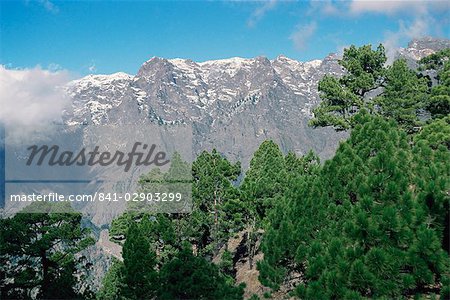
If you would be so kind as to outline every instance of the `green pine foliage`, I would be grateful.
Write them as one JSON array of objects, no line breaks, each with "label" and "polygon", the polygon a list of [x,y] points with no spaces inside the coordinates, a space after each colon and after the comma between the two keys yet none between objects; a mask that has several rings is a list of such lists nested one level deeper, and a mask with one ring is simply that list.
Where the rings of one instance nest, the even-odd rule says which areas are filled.
[{"label": "green pine foliage", "polygon": [[334,158],[326,162],[319,174],[305,178],[297,183],[286,195],[285,200],[277,206],[270,217],[270,224],[263,241],[264,260],[259,264],[261,282],[275,289],[295,277],[300,277],[302,282],[295,290],[295,296],[307,299],[350,298],[396,298],[412,294],[418,295],[446,280],[450,263],[448,253],[444,248],[448,217],[449,164],[449,151],[443,146],[434,151],[425,141],[411,146],[407,135],[392,122],[365,114],[355,116],[356,124],[349,140],[341,144]]},{"label": "green pine foliage", "polygon": [[[223,271],[217,266],[203,257],[195,255],[190,243],[184,241],[178,249],[174,248],[171,255],[165,256],[167,248],[158,250],[158,256],[154,250],[156,245],[149,244],[149,240],[155,241],[156,230],[171,226],[167,219],[156,219],[145,216],[138,223],[134,221],[130,224],[123,247],[123,263],[115,261],[103,281],[103,286],[97,295],[97,299],[242,299],[244,285],[234,286],[234,280],[227,274],[230,270],[230,265],[225,263],[221,266]],[[160,244],[173,242],[173,234],[166,235],[158,233]],[[228,263],[231,257],[227,259]]]},{"label": "green pine foliage", "polygon": [[155,294],[158,284],[158,275],[155,269],[156,263],[156,253],[150,250],[150,244],[140,227],[136,224],[132,223],[128,230],[122,252],[123,260],[123,274],[124,286],[121,290],[121,294],[128,299],[151,299]]},{"label": "green pine foliage", "polygon": [[306,194],[311,192],[314,196],[317,191],[311,189],[311,184],[317,177],[321,168],[317,156],[311,152],[302,157],[296,157],[293,153],[289,153],[285,158],[288,174],[288,180],[284,197],[278,201],[268,215],[267,220],[270,225],[265,226],[265,233],[261,247],[266,259],[258,263],[258,268],[260,271],[260,281],[265,285],[276,289],[285,281],[287,277],[297,276],[302,271],[302,267],[296,266],[289,257],[293,258],[296,254],[296,250],[293,246],[302,239],[303,234],[309,235],[314,229],[307,230],[314,224],[309,221],[314,218],[323,219],[323,213],[321,216],[317,208],[318,202],[313,199],[310,203],[306,203],[301,213],[303,217],[299,218],[297,214],[298,212],[293,209],[296,205],[297,199],[307,199]]},{"label": "green pine foliage", "polygon": [[243,227],[246,208],[240,200],[239,192],[233,183],[236,182],[241,172],[240,163],[231,163],[225,157],[215,150],[211,152],[203,151],[192,165],[192,174],[193,178],[192,193],[194,205],[192,213],[189,219],[193,237],[196,238],[194,242],[199,252],[206,254],[216,253],[221,245],[235,232],[239,231]]},{"label": "green pine foliage", "polygon": [[[111,240],[123,245],[124,264],[120,268],[118,263],[108,273],[106,282],[98,297],[102,299],[118,291],[123,299],[147,299],[153,297],[157,299],[242,299],[243,286],[234,286],[234,273],[231,253],[224,251],[222,262],[218,267],[211,262],[211,258],[233,233],[238,231],[243,227],[247,209],[239,198],[239,191],[235,185],[241,172],[240,163],[233,164],[215,150],[211,152],[203,152],[193,164],[189,176],[185,176],[188,165],[180,160],[172,163],[178,167],[171,167],[167,173],[154,170],[139,179],[139,191],[145,193],[151,191],[155,184],[164,184],[170,179],[192,180],[193,211],[189,214],[172,214],[138,210],[133,206],[121,216],[113,221],[110,231]],[[148,281],[141,277],[148,272]],[[129,241],[130,236],[134,237],[134,242]],[[147,266],[142,260],[147,257]],[[137,296],[137,292],[145,293]]]},{"label": "green pine foliage", "polygon": [[442,133],[446,133],[446,143],[440,140],[436,141],[433,133],[423,132],[415,137],[416,144],[413,150],[414,171],[418,175],[414,177],[414,188],[418,193],[418,199],[421,203],[424,210],[422,213],[432,219],[427,219],[427,225],[437,230],[442,247],[449,253],[450,242],[449,238],[450,230],[449,212],[450,208],[450,197],[448,192],[450,189],[449,176],[450,178],[450,162],[449,142],[450,124],[442,120],[436,120],[429,125],[437,123],[438,127],[433,130],[439,130],[438,134]]},{"label": "green pine foliage", "polygon": [[450,113],[450,63],[446,65],[445,76],[443,74],[442,78],[447,78],[446,79],[445,84],[432,88],[431,95],[428,100],[427,105],[427,110],[431,113],[434,118],[438,118],[447,117]]},{"label": "green pine foliage", "polygon": [[405,60],[401,59],[394,62],[391,66],[387,67],[385,79],[387,83],[382,95],[374,101],[380,106],[380,114],[387,118],[394,119],[397,123],[408,131],[412,131],[421,124],[418,116],[420,111],[426,104],[428,88],[428,81],[425,77],[421,77],[414,71],[409,68]]},{"label": "green pine foliage", "polygon": [[373,91],[382,86],[385,80],[385,75],[386,71],[384,65],[387,60],[384,47],[381,44],[373,51],[371,45],[366,45],[359,48],[352,46],[344,50],[343,58],[338,62],[347,72],[344,76],[337,78],[331,75],[326,75],[319,83],[318,89],[322,100],[318,107],[313,110],[314,116],[310,123],[313,127],[319,127],[332,126],[337,130],[346,130],[354,127],[354,123],[353,118],[356,113],[364,108],[371,110],[373,105],[365,99],[369,92]]},{"label": "green pine foliage", "polygon": [[[391,65],[385,65],[386,59],[384,48],[381,44],[376,50],[372,50],[370,45],[359,47],[352,46],[344,51],[343,57],[339,62],[346,72],[342,77],[327,75],[319,82],[318,88],[322,101],[313,111],[314,117],[309,123],[315,127],[322,127],[331,126],[338,130],[346,130],[354,128],[357,123],[354,119],[358,112],[365,111],[375,115],[380,115],[385,118],[394,120],[409,133],[416,132],[423,124],[425,111],[430,113],[433,118],[442,118],[450,115],[450,50],[446,49],[426,57],[420,61],[418,70],[411,70],[404,59],[397,60]],[[435,78],[438,82],[430,88]],[[436,76],[430,75],[435,72]]]},{"label": "green pine foliage", "polygon": [[165,299],[169,300],[176,299],[227,299],[231,300],[236,299],[242,299],[244,285],[235,286],[227,281],[226,277],[219,270],[217,266],[200,257],[195,256],[189,244],[185,244],[182,249],[175,258],[163,266],[160,272],[160,278],[161,282],[158,294],[158,299]]},{"label": "green pine foliage", "polygon": [[286,166],[283,154],[277,144],[270,140],[262,143],[259,148],[255,152],[241,187],[241,190],[250,209],[250,213],[254,213],[255,220],[263,220],[267,212],[278,200],[282,195],[285,189],[286,184]]},{"label": "green pine foliage", "polygon": [[440,119],[435,119],[425,125],[422,129],[418,134],[413,137],[416,142],[420,140],[425,140],[431,148],[436,149],[441,145],[445,147],[450,151],[450,116]]},{"label": "green pine foliage", "polygon": [[426,70],[441,70],[448,61],[450,58],[450,49],[448,48],[447,48],[427,56],[420,60],[419,63],[420,65],[419,70],[423,71]]},{"label": "green pine foliage", "polygon": [[431,70],[435,70],[437,74],[438,85],[434,86],[431,90],[431,94],[426,105],[427,110],[432,114],[433,118],[437,118],[448,117],[450,113],[450,49],[446,49],[441,51],[424,58],[421,62],[422,65],[422,69]]},{"label": "green pine foliage", "polygon": [[[333,158],[322,164],[312,151],[300,157],[291,152],[285,155],[274,141],[264,141],[256,151],[244,175],[239,162],[233,163],[216,150],[202,152],[191,165],[183,161],[178,153],[173,154],[169,170],[155,169],[139,178],[137,192],[142,193],[182,190],[187,186],[192,197],[192,213],[179,212],[176,207],[143,206],[140,202],[130,204],[125,212],[111,223],[110,240],[122,245],[122,260],[114,260],[96,295],[97,299],[243,299],[245,284],[236,284],[239,265],[248,263],[251,270],[256,263],[260,283],[272,289],[249,299],[275,298],[287,291],[286,297],[305,299],[450,299],[449,213],[450,205],[450,79],[450,49],[443,50],[421,60],[418,70],[411,70],[403,59],[388,66],[383,45],[373,49],[369,46],[347,48],[340,63],[346,72],[342,77],[325,76],[318,84],[322,102],[314,111],[313,126],[332,126],[338,130],[351,130],[349,138],[341,143]],[[81,228],[81,215],[62,205],[35,203],[16,216],[0,220],[0,299],[88,299],[93,297],[84,281],[89,268],[82,251],[94,242],[88,230]],[[227,242],[241,236],[238,246]]]},{"label": "green pine foliage", "polygon": [[121,290],[125,287],[124,283],[123,274],[123,270],[124,266],[122,262],[114,258],[112,264],[109,269],[102,281],[102,285],[99,291],[97,292],[96,299],[101,300],[118,300],[122,298],[121,294]]},{"label": "green pine foliage", "polygon": [[25,208],[13,217],[0,220],[1,233],[0,238],[0,292],[2,298],[21,299],[27,299],[33,296],[42,299],[66,299],[82,297],[88,294],[88,290],[81,291],[79,287],[83,285],[83,270],[87,270],[88,266],[84,262],[84,257],[79,253],[94,243],[94,239],[90,235],[89,230],[81,228],[81,214],[73,211],[68,203],[35,202]]}]

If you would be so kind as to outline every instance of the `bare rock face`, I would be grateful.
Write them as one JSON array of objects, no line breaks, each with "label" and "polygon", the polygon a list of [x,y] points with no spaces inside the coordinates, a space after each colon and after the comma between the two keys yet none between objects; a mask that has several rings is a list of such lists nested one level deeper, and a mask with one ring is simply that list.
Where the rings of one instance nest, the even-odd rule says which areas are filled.
[{"label": "bare rock face", "polygon": [[[65,89],[72,100],[72,108],[64,113],[66,124],[161,124],[170,125],[185,124],[192,127],[194,154],[215,148],[232,160],[240,160],[246,170],[254,152],[265,139],[272,139],[279,144],[283,151],[293,151],[300,155],[312,149],[323,159],[331,158],[340,140],[346,137],[345,133],[338,134],[329,128],[313,129],[307,125],[312,115],[311,111],[320,101],[316,85],[325,74],[342,75],[344,71],[338,63],[338,54],[330,54],[322,60],[300,62],[281,55],[272,61],[264,57],[249,58],[234,58],[202,62],[198,63],[188,59],[167,59],[154,57],[143,64],[135,76],[122,73],[107,75],[90,75],[70,83]],[[251,267],[246,252],[236,249],[245,244],[245,232],[241,232],[236,238],[229,241],[228,250],[234,254],[237,281],[247,283],[246,296],[256,294],[262,297],[267,290],[259,282],[257,269]],[[98,279],[92,288],[96,289],[100,284],[100,279],[109,267],[112,257],[120,258],[121,247],[109,241],[107,231],[100,232],[99,240],[89,253],[96,261],[92,275]],[[411,41],[407,48],[399,48],[395,57],[405,58],[411,67],[417,67],[417,60],[442,49],[450,47],[450,40],[424,38]],[[91,206],[88,214],[95,225],[109,224],[117,213],[100,206]],[[286,293],[284,285],[274,298],[285,298]],[[262,253],[257,251],[253,259],[255,263],[262,259]],[[219,262],[220,254],[213,262]]]},{"label": "bare rock face", "polygon": [[[322,60],[300,62],[281,55],[272,61],[264,57],[248,58],[234,58],[202,62],[198,63],[188,59],[167,59],[154,57],[143,64],[135,76],[122,73],[107,75],[91,75],[72,82],[67,87],[67,92],[73,100],[72,110],[65,112],[65,119],[67,124],[164,124],[168,125],[185,124],[193,128],[193,146],[194,154],[215,148],[232,160],[240,160],[245,170],[254,152],[265,139],[273,139],[285,152],[292,151],[301,155],[313,149],[323,160],[331,157],[341,139],[345,138],[345,133],[338,134],[330,128],[313,129],[307,125],[312,116],[311,111],[320,101],[317,90],[318,81],[326,74],[343,75],[343,69],[338,63],[339,56],[331,54]],[[450,40],[425,38],[412,41],[407,48],[399,48],[397,56],[405,58],[413,66],[418,59],[444,48],[450,47]],[[97,217],[98,223],[104,224],[109,222],[108,217]]]},{"label": "bare rock face", "polygon": [[409,43],[407,48],[399,48],[396,57],[399,58],[405,58],[411,68],[417,68],[417,61],[425,57],[438,51],[443,49],[450,48],[450,40],[446,39],[441,39],[430,37],[426,37],[419,39],[414,39]]},{"label": "bare rock face", "polygon": [[325,158],[331,156],[338,141],[344,135],[336,136],[331,129],[311,129],[307,124],[311,114],[311,110],[318,102],[317,83],[323,75],[328,73],[341,74],[342,70],[335,55],[331,55],[322,61],[318,60],[303,63],[281,56],[271,61],[262,56],[250,59],[235,58],[198,63],[185,59],[166,59],[155,57],[144,63],[135,76],[119,73],[108,75],[91,75],[70,83],[67,90],[73,101],[72,110],[65,113],[67,124],[144,124],[148,122],[160,124],[187,124],[193,127],[194,135],[194,152],[216,148],[230,158],[242,160],[247,167],[252,154],[263,140],[274,139],[280,144],[284,151],[294,151],[301,155],[312,149]]}]

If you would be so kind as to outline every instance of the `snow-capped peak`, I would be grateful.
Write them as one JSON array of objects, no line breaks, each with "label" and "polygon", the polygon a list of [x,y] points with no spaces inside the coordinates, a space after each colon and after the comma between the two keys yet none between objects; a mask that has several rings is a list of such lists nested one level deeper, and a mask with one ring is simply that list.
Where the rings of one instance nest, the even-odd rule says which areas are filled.
[{"label": "snow-capped peak", "polygon": [[189,59],[173,58],[175,59],[170,59],[168,60],[172,65],[181,70],[186,72],[191,73],[194,68],[198,67],[198,65],[196,63]]},{"label": "snow-capped peak", "polygon": [[108,74],[91,74],[84,77],[80,79],[75,80],[70,83],[70,85],[74,85],[83,86],[87,85],[94,86],[103,86],[103,85],[113,81],[125,80],[129,80],[133,78],[133,76],[123,72],[116,72],[118,73]]},{"label": "snow-capped peak", "polygon": [[321,60],[315,59],[317,60],[312,60],[304,63],[304,64],[309,66],[313,68],[317,68],[322,64],[322,60]]},{"label": "snow-capped peak", "polygon": [[198,63],[204,70],[213,71],[221,71],[233,77],[240,69],[244,68],[249,69],[254,63],[257,59],[252,59],[237,57],[231,57],[233,58],[215,60],[211,60]]}]

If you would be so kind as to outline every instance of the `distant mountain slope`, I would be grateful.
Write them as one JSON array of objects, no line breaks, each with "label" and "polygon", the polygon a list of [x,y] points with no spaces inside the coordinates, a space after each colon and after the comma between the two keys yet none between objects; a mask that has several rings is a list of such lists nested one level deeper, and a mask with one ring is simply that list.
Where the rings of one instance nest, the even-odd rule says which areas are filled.
[{"label": "distant mountain slope", "polygon": [[[70,83],[66,89],[73,100],[73,110],[65,112],[67,123],[104,124],[126,123],[137,124],[148,122],[163,124],[187,124],[193,127],[195,152],[214,147],[232,159],[240,159],[246,167],[252,154],[262,141],[269,138],[276,140],[285,151],[291,150],[301,154],[313,149],[324,159],[332,154],[343,134],[336,135],[331,129],[311,129],[307,124],[311,116],[311,109],[320,101],[317,91],[317,82],[326,74],[342,74],[342,69],[337,62],[338,58],[337,54],[331,54],[324,59],[307,62],[300,62],[281,55],[272,61],[264,57],[249,58],[234,58],[209,61],[198,63],[188,59],[167,59],[154,57],[143,64],[135,76],[122,73],[107,75],[91,75]],[[425,38],[411,41],[408,47],[399,49],[396,56],[405,58],[412,63],[419,59],[436,51],[450,46],[450,40]]]}]

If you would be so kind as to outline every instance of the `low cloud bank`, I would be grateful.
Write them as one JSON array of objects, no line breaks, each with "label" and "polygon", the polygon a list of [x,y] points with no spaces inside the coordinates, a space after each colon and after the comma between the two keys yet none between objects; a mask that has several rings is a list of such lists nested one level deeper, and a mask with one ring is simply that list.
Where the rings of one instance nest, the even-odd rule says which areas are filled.
[{"label": "low cloud bank", "polygon": [[68,106],[70,99],[65,95],[64,86],[70,79],[69,73],[65,71],[51,71],[45,70],[40,67],[36,67],[32,69],[9,69],[0,64],[0,123],[8,127],[13,126],[30,126],[39,125],[61,120],[61,112]]},{"label": "low cloud bank", "polygon": [[[45,70],[40,67],[36,67],[31,69],[10,69],[0,64],[0,126],[6,128],[6,139],[8,144],[20,143],[24,141],[29,142],[36,141],[48,138],[52,129],[52,124],[58,124],[62,123],[62,114],[64,110],[70,106],[70,99],[64,91],[64,87],[71,79],[67,71],[53,71]],[[48,137],[40,136],[36,136],[35,128],[48,128]]]}]

